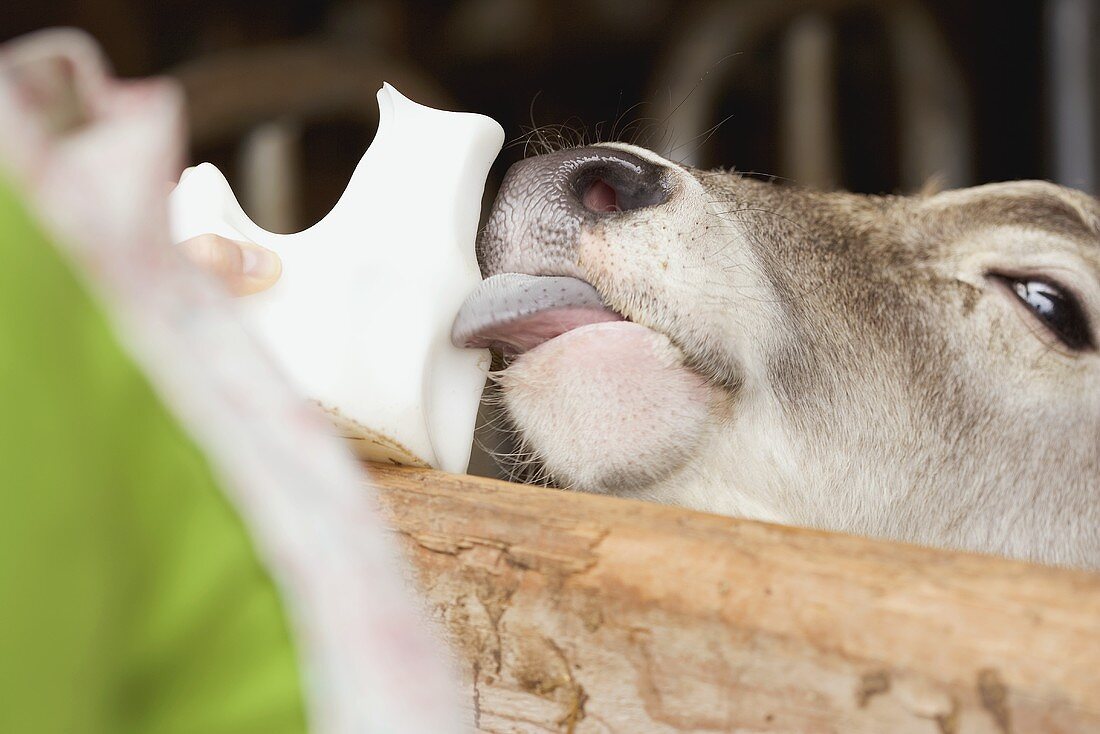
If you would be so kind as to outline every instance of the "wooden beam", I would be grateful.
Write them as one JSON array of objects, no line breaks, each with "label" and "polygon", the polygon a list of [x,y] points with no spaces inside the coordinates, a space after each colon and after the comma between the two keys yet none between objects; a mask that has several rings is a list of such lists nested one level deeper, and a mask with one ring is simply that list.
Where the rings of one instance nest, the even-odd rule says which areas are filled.
[{"label": "wooden beam", "polygon": [[426,470],[370,466],[384,512],[403,541],[431,607],[444,625],[468,677],[478,728],[486,732],[872,732],[944,734],[1100,731],[1100,575],[722,517],[640,502],[523,486]]}]

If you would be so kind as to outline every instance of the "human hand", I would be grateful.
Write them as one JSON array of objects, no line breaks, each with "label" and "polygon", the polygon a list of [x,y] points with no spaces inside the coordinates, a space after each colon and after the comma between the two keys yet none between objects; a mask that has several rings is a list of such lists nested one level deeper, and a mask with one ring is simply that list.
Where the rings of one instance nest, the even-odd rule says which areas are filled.
[{"label": "human hand", "polygon": [[282,266],[279,258],[274,252],[250,242],[233,240],[212,234],[204,234],[186,240],[178,245],[185,256],[198,266],[223,281],[234,295],[247,295],[265,290],[273,285],[281,275]]}]

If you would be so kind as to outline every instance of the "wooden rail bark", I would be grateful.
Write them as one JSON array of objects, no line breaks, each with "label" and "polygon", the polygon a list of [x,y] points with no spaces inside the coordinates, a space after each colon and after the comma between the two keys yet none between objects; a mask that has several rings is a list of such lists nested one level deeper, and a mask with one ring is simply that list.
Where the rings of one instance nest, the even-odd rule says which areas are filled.
[{"label": "wooden rail bark", "polygon": [[449,634],[471,684],[470,694],[479,732],[840,732],[970,734],[1100,732],[1100,575],[715,516],[639,502],[515,485],[424,470],[370,466],[384,512],[404,541],[425,595]]}]

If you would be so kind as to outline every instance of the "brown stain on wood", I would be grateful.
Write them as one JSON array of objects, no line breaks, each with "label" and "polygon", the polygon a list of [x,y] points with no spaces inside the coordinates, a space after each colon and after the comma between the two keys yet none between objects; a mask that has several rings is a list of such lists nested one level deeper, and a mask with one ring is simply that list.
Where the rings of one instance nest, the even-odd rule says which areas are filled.
[{"label": "brown stain on wood", "polygon": [[861,677],[859,687],[856,693],[856,703],[859,708],[864,708],[872,697],[888,692],[890,689],[890,675],[888,670],[877,670],[872,672],[866,673]]},{"label": "brown stain on wood", "polygon": [[939,734],[958,734],[958,707],[956,703],[948,714],[942,714],[934,716],[933,720],[935,721],[937,728]]},{"label": "brown stain on wood", "polygon": [[1011,734],[1012,730],[1010,713],[1008,707],[1008,689],[995,669],[988,668],[980,670],[977,677],[977,687],[982,707],[991,715],[1001,734]]}]

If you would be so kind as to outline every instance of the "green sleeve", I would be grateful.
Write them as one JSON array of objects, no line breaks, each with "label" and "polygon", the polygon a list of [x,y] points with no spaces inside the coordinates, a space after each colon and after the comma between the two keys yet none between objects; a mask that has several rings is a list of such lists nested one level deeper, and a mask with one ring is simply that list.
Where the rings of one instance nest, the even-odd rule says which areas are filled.
[{"label": "green sleeve", "polygon": [[306,730],[298,663],[283,605],[239,518],[218,487],[207,461],[154,394],[146,379],[120,347],[103,314],[59,254],[21,206],[11,188],[0,179],[0,732],[54,733],[179,732],[276,734]]}]

